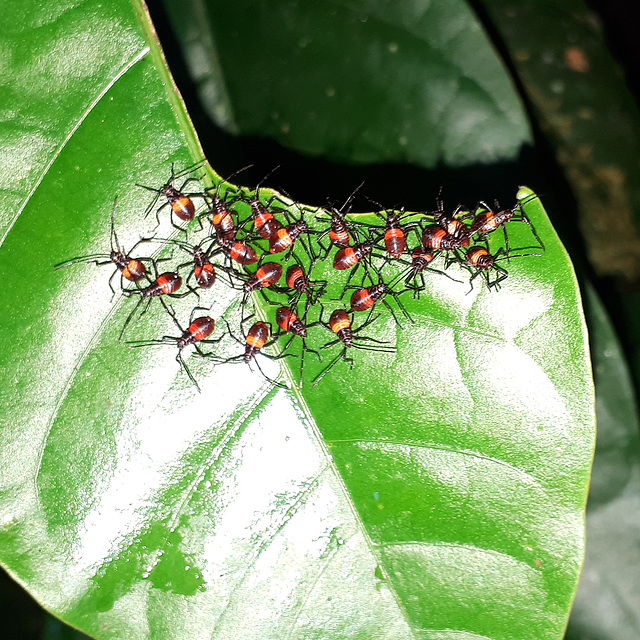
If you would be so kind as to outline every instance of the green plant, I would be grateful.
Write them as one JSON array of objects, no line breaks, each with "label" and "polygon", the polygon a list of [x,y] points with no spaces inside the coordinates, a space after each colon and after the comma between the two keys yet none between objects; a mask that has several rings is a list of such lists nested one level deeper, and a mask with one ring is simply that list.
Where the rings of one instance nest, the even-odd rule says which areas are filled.
[{"label": "green plant", "polygon": [[[176,368],[173,353],[133,352],[116,343],[127,308],[109,297],[105,272],[91,268],[53,272],[52,264],[106,247],[113,196],[119,195],[118,230],[126,246],[149,230],[140,214],[148,201],[134,183],[162,184],[172,161],[183,167],[202,158],[198,143],[140,6],[114,0],[64,8],[30,6],[28,23],[19,23],[25,5],[14,4],[11,77],[20,130],[5,129],[15,168],[4,214],[0,261],[8,275],[2,301],[3,387],[7,408],[2,436],[3,493],[0,556],[7,569],[56,615],[98,638],[263,637],[400,637],[458,638],[467,633],[496,638],[557,638],[563,633],[581,562],[583,512],[593,440],[592,393],[584,324],[573,270],[538,201],[522,190],[525,210],[548,247],[543,257],[511,264],[508,285],[498,294],[441,283],[419,301],[406,301],[417,325],[400,331],[389,322],[381,331],[399,345],[397,359],[359,358],[353,373],[338,368],[319,385],[291,395],[271,388],[239,368],[219,370],[197,365],[204,393],[199,396]],[[340,159],[371,160],[387,149],[387,160],[411,157],[428,166],[444,155],[458,166],[483,157],[512,158],[530,137],[515,93],[487,106],[496,121],[493,129],[461,128],[454,112],[441,138],[425,130],[368,129],[362,147],[351,145],[335,124],[317,129],[317,140],[299,133],[309,152],[328,145]],[[463,6],[450,6],[441,23],[466,25],[445,72],[462,56],[468,66],[480,53],[493,64],[481,90],[460,91],[459,96],[480,101],[509,83],[488,46],[475,45],[475,23]],[[432,91],[433,126],[453,99]],[[140,335],[162,333],[163,316],[150,312]],[[225,15],[247,29],[247,37],[260,38],[260,21]],[[230,74],[249,95],[263,75]],[[302,121],[311,107],[302,100],[290,102]],[[286,137],[297,130],[278,119],[275,129]],[[322,11],[307,20],[323,34]],[[403,97],[411,87],[394,87],[389,95]],[[223,25],[219,36],[232,36],[232,27]],[[218,314],[234,301],[220,300]],[[528,241],[526,229],[512,241]],[[505,130],[503,104],[512,127]],[[273,83],[275,95],[287,91]],[[267,7],[265,17],[280,17]]]}]

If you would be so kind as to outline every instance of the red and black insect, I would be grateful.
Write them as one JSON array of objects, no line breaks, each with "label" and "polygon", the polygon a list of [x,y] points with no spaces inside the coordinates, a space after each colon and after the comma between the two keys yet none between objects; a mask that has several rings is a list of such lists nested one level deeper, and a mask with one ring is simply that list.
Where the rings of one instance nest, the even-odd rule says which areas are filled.
[{"label": "red and black insect", "polygon": [[285,332],[290,332],[302,338],[307,338],[307,329],[300,319],[295,311],[288,307],[280,307],[276,313],[276,321],[279,327]]},{"label": "red and black insect", "polygon": [[385,283],[380,283],[367,287],[357,287],[351,297],[350,304],[351,311],[365,311],[373,308],[374,304],[379,301],[383,300],[384,296],[391,292]]},{"label": "red and black insect", "polygon": [[[469,282],[472,291],[473,287],[473,281],[477,276],[482,275],[489,289],[494,288],[499,289],[502,281],[508,277],[508,272],[503,268],[495,264],[501,249],[497,252],[495,256],[489,253],[485,247],[477,246],[473,246],[468,249],[464,255],[464,264],[472,267],[472,275]],[[491,280],[489,274],[490,268],[497,272],[496,278]]]},{"label": "red and black insect", "polygon": [[216,273],[214,265],[210,261],[209,253],[203,249],[201,245],[198,245],[193,247],[192,255],[194,268],[192,272],[199,286],[203,288],[211,288],[215,282],[216,278]]},{"label": "red and black insect", "polygon": [[366,256],[372,252],[374,244],[370,240],[363,243],[359,243],[340,249],[335,255],[333,263],[333,267],[338,270],[346,270],[360,264]]},{"label": "red and black insect", "polygon": [[219,246],[224,250],[226,255],[232,260],[240,264],[245,265],[252,264],[258,261],[258,256],[255,250],[250,245],[245,242],[231,238],[217,237],[216,239]]},{"label": "red and black insect", "polygon": [[[117,267],[109,278],[109,286],[113,293],[116,293],[111,282],[113,278],[119,271],[123,279],[136,283],[148,277],[147,269],[143,262],[155,263],[152,258],[134,258],[129,255],[131,254],[139,244],[150,241],[147,239],[141,239],[127,253],[120,245],[115,230],[114,216],[117,205],[117,198],[112,209],[110,236],[111,252],[107,254],[95,254],[74,258],[58,264],[54,266],[55,270],[77,263],[94,263],[99,266],[106,264],[113,264]],[[121,288],[124,288],[124,282],[121,282]]]},{"label": "red and black insect", "polygon": [[[193,269],[187,279],[187,285],[193,276],[200,288],[211,288],[214,284],[217,278],[217,274],[216,269],[220,269],[230,276],[236,276],[240,275],[234,270],[222,265],[215,265],[211,262],[211,258],[221,249],[213,250],[216,244],[212,241],[209,248],[205,250],[203,245],[192,245],[188,243],[174,239],[153,239],[164,244],[174,244],[192,256],[192,261],[180,264],[176,269],[178,271],[184,267],[192,265]],[[230,286],[233,286],[233,282],[229,281]]]},{"label": "red and black insect", "polygon": [[352,269],[350,273],[342,295],[344,295],[344,290],[362,264],[366,277],[369,273],[369,255],[372,254],[374,247],[373,241],[370,239],[361,243],[359,242],[353,245],[339,250],[334,257],[333,263],[333,267],[338,270],[343,270]]},{"label": "red and black insect", "polygon": [[118,340],[122,340],[126,330],[131,321],[142,304],[146,301],[146,305],[140,314],[140,316],[144,315],[148,309],[152,299],[162,296],[168,296],[176,298],[181,298],[192,293],[198,293],[190,288],[189,290],[180,294],[176,293],[182,285],[182,277],[176,272],[167,272],[160,275],[150,284],[145,288],[125,290],[123,293],[129,296],[134,295],[140,295],[140,298],[126,320]]},{"label": "red and black insect", "polygon": [[146,287],[136,290],[128,290],[127,294],[140,294],[144,300],[145,298],[149,299],[163,295],[173,294],[182,286],[182,279],[178,273],[174,272],[166,272],[157,277],[153,282]]},{"label": "red and black insect", "polygon": [[217,238],[225,240],[234,240],[236,235],[236,224],[233,218],[233,215],[227,202],[221,198],[217,194],[213,196],[211,209],[205,214],[211,217],[211,224]]},{"label": "red and black insect", "polygon": [[269,238],[269,253],[280,253],[292,248],[295,242],[303,233],[308,232],[308,225],[304,220],[300,220],[295,223],[277,229]]},{"label": "red and black insect", "polygon": [[[287,388],[286,385],[277,382],[267,376],[261,368],[256,356],[260,354],[272,360],[276,360],[293,355],[282,353],[276,356],[272,356],[261,351],[262,349],[271,345],[273,341],[268,342],[270,335],[270,325],[262,321],[258,321],[251,326],[245,337],[244,342],[238,339],[231,330],[227,321],[227,326],[229,334],[235,341],[244,346],[244,353],[236,356],[233,356],[221,362],[226,363],[243,362],[250,366],[253,361],[264,378],[270,383],[281,388]],[[250,316],[244,320],[250,319]]]},{"label": "red and black insect", "polygon": [[438,221],[438,225],[450,236],[461,241],[467,239],[470,235],[470,228],[465,224],[461,218],[455,216],[462,210],[462,205],[458,205],[458,207],[451,215],[447,214],[443,214]]},{"label": "red and black insect", "polygon": [[241,201],[249,205],[255,229],[259,236],[264,239],[268,240],[277,229],[283,226],[280,222],[276,220],[270,208],[271,204],[277,197],[275,194],[267,204],[263,204],[260,198],[260,189],[263,182],[280,167],[278,165],[263,177],[261,181],[256,186],[254,195],[249,198],[241,196],[234,199],[234,202]]},{"label": "red and black insect", "polygon": [[247,201],[251,208],[254,227],[257,233],[264,239],[268,240],[280,229],[284,226],[276,219],[273,213],[260,200],[258,193]]},{"label": "red and black insect", "polygon": [[255,358],[257,354],[266,344],[270,334],[270,329],[268,324],[260,321],[253,324],[246,337],[245,344],[245,351],[242,357],[245,363],[248,363]]},{"label": "red and black insect", "polygon": [[276,219],[272,210],[271,212],[271,205],[278,196],[274,195],[267,204],[263,204],[260,198],[260,189],[263,182],[279,168],[279,164],[261,179],[256,188],[256,194],[246,201],[251,208],[251,212],[255,231],[264,239],[269,240],[274,233],[283,227],[283,224]]},{"label": "red and black insect", "polygon": [[503,228],[506,250],[508,255],[509,250],[507,230],[505,225],[509,220],[525,222],[529,227],[540,248],[544,250],[544,246],[531,222],[522,209],[522,203],[518,203],[511,209],[501,209],[497,201],[494,201],[494,210],[483,201],[479,201],[470,230],[470,236],[484,236],[499,227]]},{"label": "red and black insect", "polygon": [[468,247],[470,243],[469,234],[460,234],[457,236],[450,234],[440,226],[430,225],[423,230],[421,238],[421,242],[424,247],[430,250],[451,250],[458,249],[462,247]]},{"label": "red and black insect", "polygon": [[210,341],[208,338],[213,332],[216,325],[212,317],[206,316],[199,317],[194,319],[195,312],[201,308],[197,307],[192,311],[187,330],[183,329],[177,320],[173,312],[167,308],[169,314],[181,332],[181,337],[169,336],[164,336],[160,339],[155,340],[133,341],[126,343],[131,348],[146,346],[173,344],[178,348],[176,359],[198,391],[202,391],[187,365],[182,356],[182,350],[191,345],[193,345],[197,353],[202,357],[209,357],[212,355],[203,352],[200,348],[199,344],[215,344],[219,343],[222,337]]},{"label": "red and black insect", "polygon": [[[369,199],[373,203],[377,205],[381,210],[373,213],[384,222],[384,231],[376,240],[383,237],[385,250],[389,256],[395,259],[399,259],[406,250],[408,232],[418,230],[418,224],[414,222],[403,224],[402,219],[417,214],[411,213],[405,213],[403,209],[399,210],[392,209],[382,210],[382,206],[373,200]],[[370,225],[363,225],[372,228],[380,228]]]},{"label": "red and black insect", "polygon": [[287,258],[291,255],[296,242],[299,240],[308,256],[312,259],[314,258],[313,254],[310,249],[305,244],[301,237],[305,233],[308,235],[312,233],[303,217],[303,213],[301,210],[299,219],[291,224],[277,228],[269,238],[269,252],[273,254],[289,251]]},{"label": "red and black insect", "polygon": [[[503,268],[495,263],[499,261],[516,257],[539,256],[542,254],[518,254],[516,255],[508,254],[504,248],[500,248],[495,254],[491,254],[487,248],[477,245],[469,248],[463,256],[458,255],[455,260],[459,262],[472,273],[469,283],[471,287],[469,293],[473,288],[473,280],[477,277],[481,275],[489,289],[495,288],[496,290],[500,288],[500,283],[508,277],[508,272]],[[496,277],[492,280],[489,273],[492,269],[496,274]]]},{"label": "red and black insect", "polygon": [[264,289],[269,288],[276,284],[282,275],[282,266],[278,263],[269,262],[260,265],[254,274],[249,277],[243,286],[244,295],[243,306],[246,305],[247,299],[249,294],[258,290],[262,291],[264,296]]},{"label": "red and black insect", "polygon": [[406,230],[400,225],[400,218],[403,212],[387,211],[385,221],[384,243],[386,252],[392,257],[397,259],[406,251]]},{"label": "red and black insect", "polygon": [[[419,245],[412,250],[412,260],[410,265],[403,273],[401,277],[405,279],[405,285],[408,289],[413,291],[413,298],[419,297],[419,292],[426,288],[426,282],[424,276],[424,272],[428,270],[445,276],[451,280],[460,282],[443,271],[434,268],[430,266],[434,259],[438,256],[439,252],[428,248],[423,245]],[[420,284],[416,284],[419,279]]]},{"label": "red and black insect", "polygon": [[[332,245],[340,249],[347,248],[351,244],[350,225],[346,220],[345,216],[350,210],[352,202],[356,194],[364,184],[363,181],[349,196],[340,209],[333,207],[331,209],[330,227],[319,234],[317,240],[319,245],[324,249],[327,255]],[[324,248],[320,241],[327,234],[329,235],[330,243],[329,247]]]},{"label": "red and black insect", "polygon": [[400,301],[398,296],[403,292],[394,292],[393,287],[400,279],[404,278],[404,272],[390,285],[385,284],[379,275],[379,282],[367,287],[360,287],[346,286],[355,290],[350,299],[350,307],[352,311],[360,312],[370,310],[370,318],[374,305],[381,301],[389,310],[397,324],[401,326],[392,308],[384,298],[388,295],[394,297],[404,316],[411,322],[413,321]]},{"label": "red and black insect", "polygon": [[459,240],[466,240],[469,236],[469,227],[464,223],[464,219],[473,218],[473,214],[460,203],[451,214],[446,213],[442,196],[443,187],[440,187],[436,201],[437,210],[431,212],[427,212],[427,215],[431,215],[438,226],[445,231],[447,235]]},{"label": "red and black insect", "polygon": [[[313,386],[317,385],[320,381],[333,367],[340,359],[350,363],[351,368],[355,365],[352,358],[347,357],[347,349],[352,348],[389,353],[395,353],[396,349],[389,346],[389,343],[372,338],[357,335],[360,331],[376,320],[378,316],[371,317],[357,329],[352,328],[353,323],[352,318],[345,310],[338,309],[331,314],[328,325],[320,321],[324,326],[334,333],[338,338],[325,344],[322,349],[327,348],[339,343],[343,343],[343,349],[313,381]],[[365,341],[375,344],[362,344],[358,341]]]},{"label": "red and black insect", "polygon": [[343,215],[340,211],[333,209],[328,233],[331,244],[339,248],[344,248],[350,245],[351,239],[346,221]]},{"label": "red and black insect", "polygon": [[276,322],[283,333],[292,333],[291,337],[284,347],[282,352],[286,352],[293,340],[296,336],[300,338],[302,342],[302,346],[299,387],[301,387],[303,382],[304,354],[307,352],[311,352],[317,355],[319,362],[323,359],[318,351],[309,348],[306,343],[309,328],[320,323],[315,323],[308,325],[300,319],[295,311],[289,307],[280,307],[276,312]]},{"label": "red and black insect", "polygon": [[143,185],[137,184],[140,187],[156,193],[156,196],[147,208],[145,212],[146,218],[156,205],[159,198],[164,196],[167,200],[156,211],[156,216],[158,224],[160,224],[159,213],[168,205],[171,210],[171,222],[173,226],[183,231],[181,227],[172,220],[174,214],[182,221],[190,221],[194,219],[196,208],[192,198],[198,197],[204,199],[204,192],[185,193],[185,188],[192,182],[199,182],[199,179],[195,177],[188,177],[178,189],[173,186],[174,181],[179,179],[184,176],[191,173],[202,165],[202,162],[194,167],[191,167],[177,174],[174,171],[174,166],[172,163],[171,175],[168,181],[159,189]]},{"label": "red and black insect", "polygon": [[[424,271],[428,269],[431,263],[438,254],[431,249],[429,249],[420,244],[412,250],[412,261],[410,266],[405,272],[405,286],[414,291],[414,298],[420,295],[418,293],[426,288],[426,283],[424,277]],[[419,278],[421,284],[417,285],[416,282]]]},{"label": "red and black insect", "polygon": [[307,308],[315,304],[323,293],[327,285],[327,281],[311,281],[305,273],[301,263],[297,263],[288,267],[285,277],[287,287],[295,292],[293,296],[289,299],[289,304],[297,303],[303,294],[307,296]]},{"label": "red and black insect", "polygon": [[418,277],[420,277],[422,286],[421,289],[425,289],[424,272],[435,258],[437,253],[421,244],[413,249],[412,254],[412,262],[407,274],[408,276],[405,282],[407,284]]},{"label": "red and black insect", "polygon": [[[211,216],[210,223],[211,221],[212,230],[217,238],[221,238],[227,240],[232,240],[236,239],[236,223],[233,217],[234,214],[229,207],[240,198],[237,197],[229,200],[225,197],[220,196],[220,190],[222,186],[227,184],[229,180],[238,174],[254,165],[250,164],[236,171],[225,179],[222,179],[214,190],[213,188],[206,189],[207,194],[211,199],[211,208],[200,216],[205,217]],[[214,191],[213,195],[209,194],[210,191]]]}]

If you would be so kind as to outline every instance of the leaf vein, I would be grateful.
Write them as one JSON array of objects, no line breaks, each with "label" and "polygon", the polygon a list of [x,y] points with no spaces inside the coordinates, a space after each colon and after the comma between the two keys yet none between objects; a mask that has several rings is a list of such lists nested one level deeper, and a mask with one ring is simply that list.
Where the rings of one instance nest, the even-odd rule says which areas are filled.
[{"label": "leaf vein", "polygon": [[234,436],[247,422],[253,413],[273,391],[269,389],[257,397],[254,402],[246,405],[245,409],[237,419],[230,423],[219,443],[214,448],[211,453],[200,466],[192,481],[183,493],[183,497],[176,506],[175,510],[168,523],[169,531],[174,527],[185,505],[191,497],[204,476],[205,471],[219,461]]},{"label": "leaf vein", "polygon": [[220,626],[229,610],[235,595],[245,580],[258,559],[290,521],[311,493],[318,485],[321,477],[327,471],[328,467],[324,467],[306,484],[300,492],[294,496],[294,501],[288,508],[274,528],[255,550],[251,559],[247,561],[245,570],[236,582],[227,599],[227,602],[220,617],[217,620],[211,632],[211,638],[215,638]]},{"label": "leaf vein", "polygon": [[369,445],[367,444],[378,445],[403,446],[427,449],[440,452],[443,451],[472,457],[490,462],[507,468],[524,477],[538,486],[544,489],[542,483],[530,472],[515,466],[507,461],[476,451],[448,445],[406,440],[368,440],[357,438],[351,439],[338,439],[327,441],[328,445],[347,443]]},{"label": "leaf vein", "polygon": [[107,93],[134,65],[145,57],[150,50],[150,47],[145,47],[135,56],[124,65],[109,81],[91,102],[87,107],[80,117],[73,125],[66,136],[55,150],[52,155],[49,161],[43,168],[34,185],[25,198],[13,218],[8,225],[6,230],[0,241],[1,246],[44,179],[55,161],[76,132],[92,111]]}]

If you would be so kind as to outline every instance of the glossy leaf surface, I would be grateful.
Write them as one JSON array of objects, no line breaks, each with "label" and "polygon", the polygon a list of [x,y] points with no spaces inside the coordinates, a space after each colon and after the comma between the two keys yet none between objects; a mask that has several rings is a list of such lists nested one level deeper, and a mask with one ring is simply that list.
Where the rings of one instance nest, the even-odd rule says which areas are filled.
[{"label": "glossy leaf surface", "polygon": [[[174,349],[127,349],[117,338],[133,301],[110,295],[110,266],[75,265],[54,272],[53,264],[108,248],[112,200],[119,195],[116,223],[122,245],[129,247],[156,224],[141,216],[150,199],[135,184],[161,185],[168,177],[171,160],[183,167],[198,159],[196,144],[152,42],[127,3],[112,1],[56,10],[56,5],[28,9],[40,20],[39,44],[60,53],[58,67],[74,68],[74,56],[60,44],[67,20],[86,27],[77,38],[95,45],[96,12],[105,12],[104,41],[121,55],[93,79],[94,90],[53,124],[51,146],[37,154],[39,177],[20,191],[0,254],[5,287],[1,301],[3,425],[1,433],[0,557],[5,565],[48,609],[97,638],[505,638],[561,637],[576,582],[582,553],[582,515],[593,437],[590,380],[583,320],[571,267],[537,200],[523,189],[524,208],[548,248],[542,256],[510,260],[508,281],[499,293],[434,275],[420,300],[405,302],[416,323],[401,330],[386,313],[371,328],[371,336],[393,342],[398,354],[358,353],[353,371],[341,362],[315,387],[306,384],[301,393],[274,388],[241,364],[218,366],[191,358],[187,360],[203,391],[199,394],[176,365]],[[158,305],[132,327],[132,338],[159,337],[171,327]],[[238,317],[237,296],[223,287],[215,291],[214,318]],[[509,236],[514,247],[532,243],[525,224],[514,223]],[[66,88],[74,94],[90,85],[86,78]],[[126,36],[131,48],[115,46],[113,34]],[[36,120],[45,106],[23,105]],[[13,34],[15,41],[34,36],[27,30]]]}]

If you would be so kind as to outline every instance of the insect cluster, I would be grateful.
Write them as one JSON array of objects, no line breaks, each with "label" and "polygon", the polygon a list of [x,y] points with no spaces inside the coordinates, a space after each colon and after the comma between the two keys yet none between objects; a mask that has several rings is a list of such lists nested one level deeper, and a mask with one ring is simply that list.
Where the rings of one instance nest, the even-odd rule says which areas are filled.
[{"label": "insect cluster", "polygon": [[[300,358],[299,385],[303,384],[305,355],[312,354],[320,363],[330,347],[339,346],[337,352],[312,380],[315,385],[342,359],[353,366],[352,349],[395,353],[393,344],[360,333],[381,317],[373,312],[377,304],[386,307],[399,327],[398,309],[407,322],[413,322],[400,299],[404,295],[418,297],[425,289],[427,272],[456,280],[445,271],[454,263],[468,272],[471,290],[476,280],[482,280],[489,290],[498,289],[509,273],[498,262],[539,253],[515,253],[509,247],[507,222],[526,222],[540,249],[545,248],[519,203],[509,210],[481,202],[472,210],[460,205],[448,214],[439,193],[434,211],[414,212],[382,208],[374,214],[380,223],[365,222],[349,212],[358,187],[340,208],[309,210],[274,192],[261,188],[262,180],[254,190],[237,189],[223,179],[216,188],[203,188],[196,167],[177,174],[172,169],[170,179],[159,188],[143,186],[156,194],[145,214],[155,213],[157,221],[167,208],[176,233],[172,238],[142,238],[127,252],[119,243],[115,228],[116,203],[111,216],[111,252],[70,259],[55,266],[59,268],[80,262],[115,265],[109,284],[114,293],[113,277],[120,274],[120,293],[136,300],[119,335],[122,341],[132,321],[145,313],[156,297],[177,328],[175,336],[127,342],[128,347],[174,344],[178,362],[197,389],[199,385],[181,354],[191,344],[197,355],[217,365],[241,362],[255,365],[269,382],[283,387],[265,374],[256,356],[260,354],[273,360],[288,357]],[[222,281],[240,295],[241,324],[235,332],[225,318],[222,333],[214,338],[216,323],[201,304],[201,297],[209,290],[215,291]],[[180,323],[170,300],[190,296],[198,300],[186,325]],[[252,294],[261,296],[268,315],[273,315],[278,329],[274,334],[271,324],[260,319],[245,327],[256,316]],[[242,345],[240,353],[224,358],[208,347],[230,339]],[[502,227],[505,245],[491,254],[487,237]],[[338,285],[335,277],[320,279],[316,274],[328,264],[346,276]],[[147,252],[153,255],[161,247],[160,257],[133,257],[141,245],[154,247]],[[177,252],[184,260],[167,271],[159,268]],[[328,336],[313,348],[307,343],[311,330]],[[279,351],[275,356],[263,352],[281,339]],[[432,266],[439,257],[441,269]],[[188,230],[184,223],[193,223]]]}]

